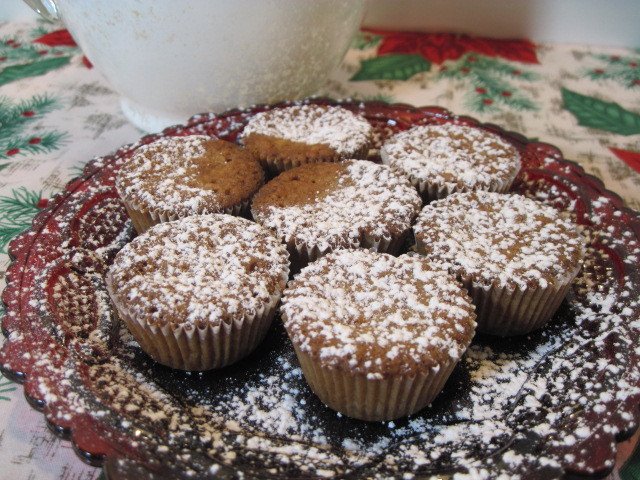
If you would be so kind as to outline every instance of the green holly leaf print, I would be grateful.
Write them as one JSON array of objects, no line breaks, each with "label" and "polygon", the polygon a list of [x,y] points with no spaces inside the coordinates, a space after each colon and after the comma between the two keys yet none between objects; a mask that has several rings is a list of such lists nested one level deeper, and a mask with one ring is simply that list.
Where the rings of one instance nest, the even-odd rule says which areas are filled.
[{"label": "green holly leaf print", "polygon": [[608,102],[592,97],[586,96],[570,90],[562,88],[562,96],[564,104],[564,108],[572,113],[578,121],[578,124],[587,127],[599,129],[623,135],[631,135],[640,133],[640,114],[625,109],[615,102]]},{"label": "green holly leaf print", "polygon": [[71,57],[67,56],[60,57],[54,57],[35,62],[25,64],[9,66],[0,71],[0,86],[24,78],[42,75],[50,71],[66,65],[70,62]]},{"label": "green holly leaf print", "polygon": [[420,55],[414,54],[388,54],[361,61],[360,70],[349,80],[353,81],[374,80],[406,80],[420,72],[425,72],[430,70],[431,64]]}]

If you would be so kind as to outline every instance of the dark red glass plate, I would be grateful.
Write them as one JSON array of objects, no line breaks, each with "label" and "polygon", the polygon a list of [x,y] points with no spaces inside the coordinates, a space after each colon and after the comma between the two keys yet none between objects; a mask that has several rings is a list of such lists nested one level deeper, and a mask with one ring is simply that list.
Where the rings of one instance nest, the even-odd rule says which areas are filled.
[{"label": "dark red glass plate", "polygon": [[479,335],[432,406],[407,419],[386,423],[366,423],[344,418],[322,405],[306,386],[278,319],[264,343],[249,358],[222,371],[190,374],[155,365],[116,321],[104,288],[103,274],[116,251],[132,238],[131,228],[114,188],[114,176],[122,162],[137,148],[162,136],[206,134],[234,141],[250,116],[269,107],[193,117],[186,125],[168,128],[161,135],[149,135],[109,156],[90,161],[81,177],[74,180],[34,219],[33,226],[9,245],[13,262],[7,272],[7,286],[2,297],[7,309],[1,326],[7,339],[0,353],[0,363],[6,376],[23,383],[28,403],[43,411],[53,431],[71,440],[82,459],[94,465],[104,464],[109,478],[238,477],[411,477],[469,472],[495,479],[501,473],[531,478],[605,475],[613,467],[617,441],[630,436],[637,426],[640,395],[638,273],[640,217],[578,165],[563,158],[559,149],[436,107],[418,108],[374,102],[346,102],[341,105],[364,115],[375,125],[378,143],[390,133],[419,124],[456,122],[494,131],[514,144],[522,154],[523,168],[512,190],[553,205],[571,215],[583,228],[589,242],[588,256],[573,289],[551,323],[543,330],[524,337],[500,340]]}]

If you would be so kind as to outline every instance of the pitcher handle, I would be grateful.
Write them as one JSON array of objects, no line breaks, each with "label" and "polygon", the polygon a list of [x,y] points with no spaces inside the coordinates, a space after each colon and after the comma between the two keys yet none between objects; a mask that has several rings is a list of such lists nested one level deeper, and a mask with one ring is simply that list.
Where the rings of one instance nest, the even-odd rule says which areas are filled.
[{"label": "pitcher handle", "polygon": [[24,0],[26,4],[30,6],[34,11],[47,20],[51,21],[55,21],[60,19],[58,8],[54,0]]}]

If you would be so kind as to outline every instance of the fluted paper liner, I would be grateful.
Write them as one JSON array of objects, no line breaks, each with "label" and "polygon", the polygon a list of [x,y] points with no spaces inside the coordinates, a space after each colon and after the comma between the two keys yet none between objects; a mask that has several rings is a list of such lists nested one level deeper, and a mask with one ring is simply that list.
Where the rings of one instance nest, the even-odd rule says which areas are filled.
[{"label": "fluted paper liner", "polygon": [[346,248],[364,248],[375,252],[395,255],[400,252],[411,229],[409,228],[403,232],[398,236],[380,237],[376,237],[361,233],[359,244],[348,247],[330,247],[322,249],[316,244],[311,244],[304,242],[299,242],[294,238],[285,239],[291,264],[290,273],[296,273],[310,263],[335,250]]},{"label": "fluted paper liner", "polygon": [[[124,204],[129,217],[137,233],[140,234],[157,224],[177,220],[186,216],[197,215],[198,211],[188,215],[181,216],[161,210],[150,210],[139,204],[133,201],[122,198]],[[234,205],[219,212],[207,212],[210,213],[223,213],[241,217],[248,218],[250,211],[250,200],[246,200]]]},{"label": "fluted paper liner", "polygon": [[478,190],[502,193],[508,192],[520,169],[515,170],[510,177],[504,180],[494,179],[487,185],[472,187],[461,187],[454,183],[444,182],[436,182],[430,179],[421,179],[405,172],[397,166],[392,166],[389,157],[383,149],[380,152],[382,163],[390,166],[393,170],[409,179],[412,184],[418,191],[424,203],[427,204],[433,201],[444,198],[456,192],[464,192]]},{"label": "fluted paper liner", "polygon": [[260,156],[260,161],[262,165],[270,174],[275,175],[300,166],[311,163],[336,163],[351,159],[366,159],[370,148],[368,144],[349,154],[339,154],[336,152],[335,156],[331,158],[322,158],[318,160],[313,158],[306,158],[303,160],[297,159],[285,158],[278,156]]},{"label": "fluted paper liner", "polygon": [[424,203],[427,204],[433,201],[444,198],[456,192],[464,192],[476,190],[480,190],[492,192],[503,193],[508,192],[518,172],[516,171],[513,176],[505,181],[496,180],[492,180],[488,186],[483,186],[474,188],[462,187],[452,183],[442,183],[432,182],[428,180],[419,180],[411,176],[409,178],[411,182],[417,189]]},{"label": "fluted paper liner", "polygon": [[470,276],[462,276],[461,281],[471,296],[476,309],[477,319],[477,331],[498,336],[510,336],[526,334],[542,327],[551,319],[567,294],[573,280],[580,270],[580,264],[570,275],[559,280],[557,284],[552,285],[524,288],[499,285],[497,282],[491,285],[485,285],[473,280]]},{"label": "fluted paper liner", "polygon": [[157,362],[172,368],[191,371],[201,371],[221,368],[242,359],[254,350],[264,338],[275,315],[278,297],[273,296],[269,304],[252,316],[232,320],[228,322],[222,321],[219,325],[199,327],[192,324],[183,324],[175,325],[168,323],[161,325],[152,325],[129,314],[125,306],[118,302],[107,279],[107,286],[113,303],[120,318],[126,325],[144,352]]},{"label": "fluted paper liner", "polygon": [[413,375],[395,375],[380,379],[368,379],[366,375],[343,371],[339,369],[325,367],[294,345],[295,350],[307,383],[321,401],[331,408],[349,417],[370,421],[388,421],[409,415],[418,411],[429,405],[442,389],[458,361],[452,360],[435,371],[430,368],[426,372]]}]

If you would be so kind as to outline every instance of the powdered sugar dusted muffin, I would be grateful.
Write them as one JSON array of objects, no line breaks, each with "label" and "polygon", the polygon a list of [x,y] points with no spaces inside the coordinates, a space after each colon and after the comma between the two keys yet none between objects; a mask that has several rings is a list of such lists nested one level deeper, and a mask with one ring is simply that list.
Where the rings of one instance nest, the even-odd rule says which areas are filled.
[{"label": "powdered sugar dusted muffin", "polygon": [[335,162],[350,158],[363,158],[367,155],[371,141],[373,129],[367,120],[342,107],[317,105],[297,105],[289,107],[275,109],[259,113],[251,118],[243,131],[241,140],[246,146],[270,172],[276,173],[308,163],[327,162]]},{"label": "powdered sugar dusted muffin", "polygon": [[257,222],[271,229],[286,243],[290,253],[294,271],[330,251],[342,248],[364,248],[387,253],[397,253],[401,247],[421,206],[421,202],[415,190],[405,178],[395,173],[388,167],[361,160],[351,160],[340,163],[328,163],[308,164],[285,172],[266,184],[256,195],[252,204],[252,215]]},{"label": "powdered sugar dusted muffin", "polygon": [[313,391],[330,407],[351,417],[367,420],[389,420],[410,414],[424,408],[439,393],[454,367],[470,343],[475,331],[474,308],[468,295],[452,276],[445,271],[433,269],[428,260],[423,257],[405,255],[398,257],[366,251],[341,250],[330,254],[305,268],[289,284],[284,294],[281,310],[283,322],[297,354],[305,377]]},{"label": "powdered sugar dusted muffin", "polygon": [[439,125],[417,126],[395,135],[386,141],[381,149],[382,161],[408,176],[413,184],[418,188],[425,202],[443,198],[454,192],[481,190],[500,192],[507,192],[520,169],[520,156],[516,148],[495,134],[478,128],[449,124]]},{"label": "powdered sugar dusted muffin", "polygon": [[566,295],[573,280],[580,270],[586,242],[574,224],[553,208],[519,195],[505,195],[488,192],[469,192],[455,194],[426,206],[421,213],[414,228],[418,251],[457,275],[469,291],[477,308],[479,331],[502,336],[523,334],[541,327],[549,321]]},{"label": "powdered sugar dusted muffin", "polygon": [[289,266],[286,249],[269,231],[250,221],[227,215],[198,215],[154,226],[127,245],[118,253],[106,276],[106,286],[116,310],[144,351],[157,361],[173,368],[189,370],[207,370],[231,364],[250,353],[263,338],[271,322],[288,277]]},{"label": "powdered sugar dusted muffin", "polygon": [[243,215],[248,213],[250,199],[264,182],[264,172],[252,155],[235,144],[205,136],[194,135],[182,137],[167,137],[139,148],[132,157],[123,164],[117,175],[116,186],[137,231],[141,233],[154,224],[173,220],[194,214],[223,213]]}]

